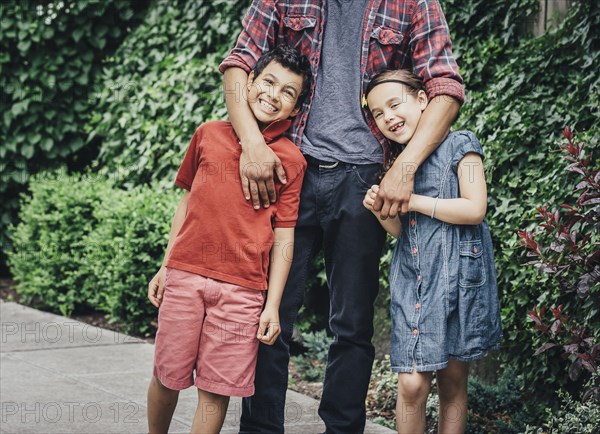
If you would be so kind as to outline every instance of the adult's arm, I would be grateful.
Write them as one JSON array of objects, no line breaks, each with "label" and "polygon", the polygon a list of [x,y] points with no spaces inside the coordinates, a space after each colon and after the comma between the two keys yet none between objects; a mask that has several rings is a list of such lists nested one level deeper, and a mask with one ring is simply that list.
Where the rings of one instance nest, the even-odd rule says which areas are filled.
[{"label": "adult's arm", "polygon": [[423,114],[416,131],[409,143],[381,182],[373,208],[380,213],[381,218],[394,217],[399,213],[404,214],[408,211],[408,205],[414,184],[414,175],[420,166],[444,139],[464,100],[464,92],[457,64],[452,55],[451,42],[448,26],[442,10],[437,0],[418,0],[415,5],[409,43],[414,70],[423,80],[430,102]]},{"label": "adult's arm", "polygon": [[282,183],[286,183],[285,172],[278,157],[266,144],[255,119],[247,103],[247,81],[249,73],[262,53],[275,46],[274,33],[279,17],[274,2],[254,0],[243,19],[241,32],[236,45],[218,68],[224,73],[224,90],[227,110],[234,129],[240,141],[242,152],[240,159],[240,172],[243,194],[247,200],[251,200],[255,209],[259,208],[261,203],[266,207],[276,200],[276,194],[273,176],[274,170]]},{"label": "adult's arm", "polygon": [[379,190],[373,208],[380,213],[381,218],[385,220],[388,216],[394,219],[398,213],[405,214],[408,210],[408,205],[414,184],[414,176],[420,166],[439,145],[447,135],[453,121],[458,113],[460,105],[456,100],[450,97],[439,97],[429,103],[422,115],[415,134],[381,181]]}]

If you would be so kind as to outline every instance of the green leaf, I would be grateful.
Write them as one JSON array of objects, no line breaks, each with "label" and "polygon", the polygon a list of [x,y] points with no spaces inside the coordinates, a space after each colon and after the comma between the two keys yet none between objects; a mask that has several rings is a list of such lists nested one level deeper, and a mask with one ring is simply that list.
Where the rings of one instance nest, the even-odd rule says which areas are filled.
[{"label": "green leaf", "polygon": [[73,38],[75,42],[79,42],[81,39],[84,33],[83,29],[79,28],[77,28],[73,30],[72,37]]},{"label": "green leaf", "polygon": [[33,157],[35,149],[33,145],[34,144],[28,143],[21,147],[21,155],[23,155],[26,159],[30,159]]},{"label": "green leaf", "polygon": [[48,137],[47,137],[43,139],[40,145],[41,149],[45,151],[45,152],[49,152],[52,148],[54,143],[52,139]]}]

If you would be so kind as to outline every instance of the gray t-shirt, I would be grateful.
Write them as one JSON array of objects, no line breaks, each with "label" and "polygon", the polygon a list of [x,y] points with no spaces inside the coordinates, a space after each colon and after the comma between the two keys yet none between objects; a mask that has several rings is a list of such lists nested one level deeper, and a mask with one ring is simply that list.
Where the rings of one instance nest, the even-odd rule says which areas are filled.
[{"label": "gray t-shirt", "polygon": [[363,21],[368,0],[328,0],[320,65],[318,69],[315,92],[303,137],[301,147],[302,152],[324,161],[339,161],[358,164],[379,163],[383,162],[383,151],[379,142],[372,134],[363,115],[361,107],[361,82],[360,65]]}]

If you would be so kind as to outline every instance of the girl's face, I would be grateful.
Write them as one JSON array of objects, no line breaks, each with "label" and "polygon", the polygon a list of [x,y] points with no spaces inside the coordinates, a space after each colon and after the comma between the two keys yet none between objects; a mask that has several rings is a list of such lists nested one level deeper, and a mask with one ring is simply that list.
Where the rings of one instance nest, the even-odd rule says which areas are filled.
[{"label": "girl's face", "polygon": [[427,105],[428,101],[426,94],[421,90],[415,95],[410,88],[400,83],[389,82],[391,83],[383,83],[374,87],[369,94],[367,100],[370,111],[379,129],[385,137],[400,144],[407,144],[415,133],[421,116]]}]

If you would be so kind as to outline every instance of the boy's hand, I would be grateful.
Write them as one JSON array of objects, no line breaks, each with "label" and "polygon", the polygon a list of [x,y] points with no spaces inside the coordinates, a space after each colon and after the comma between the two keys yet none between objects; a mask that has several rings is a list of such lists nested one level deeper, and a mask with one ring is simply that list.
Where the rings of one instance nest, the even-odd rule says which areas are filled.
[{"label": "boy's hand", "polygon": [[148,298],[155,307],[159,308],[161,303],[164,290],[164,286],[166,270],[166,267],[162,266],[161,267],[154,277],[153,277],[148,286]]},{"label": "boy's hand", "polygon": [[375,213],[373,206],[379,190],[379,186],[377,185],[372,185],[365,195],[364,199],[363,200],[363,204],[366,208]]},{"label": "boy's hand", "polygon": [[257,334],[257,339],[263,343],[269,345],[273,345],[280,333],[279,317],[278,313],[278,309],[272,308],[267,306],[261,315],[259,322],[259,328]]},{"label": "boy's hand", "polygon": [[268,208],[270,204],[276,202],[276,193],[274,181],[274,171],[282,184],[286,182],[286,176],[281,161],[277,155],[263,141],[261,144],[256,144],[252,146],[242,146],[242,152],[240,156],[240,173],[243,192],[245,198],[252,201],[254,209],[259,209],[262,201],[263,207]]}]

